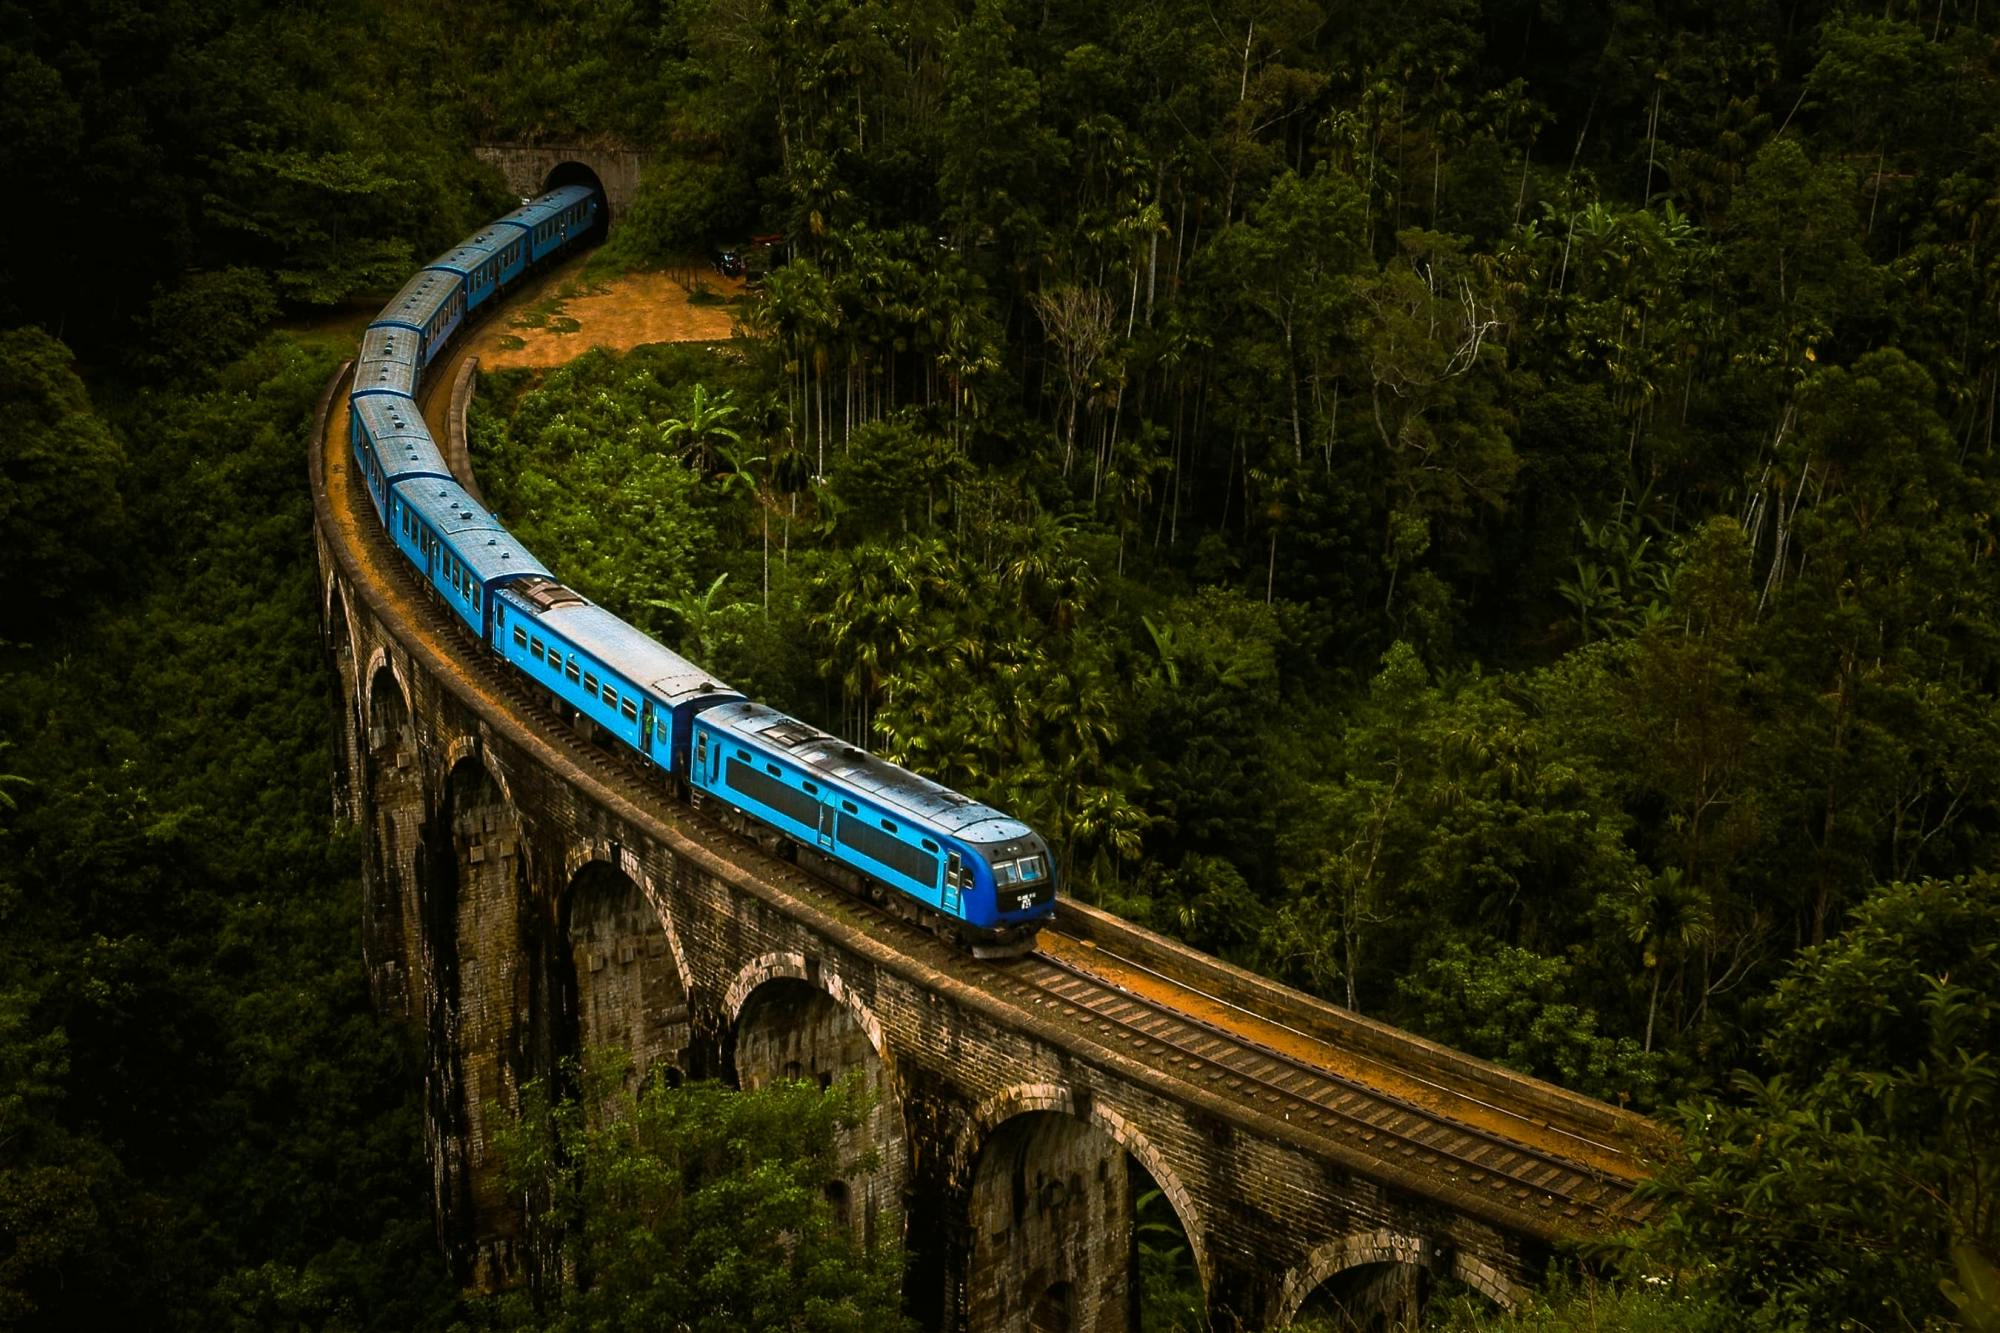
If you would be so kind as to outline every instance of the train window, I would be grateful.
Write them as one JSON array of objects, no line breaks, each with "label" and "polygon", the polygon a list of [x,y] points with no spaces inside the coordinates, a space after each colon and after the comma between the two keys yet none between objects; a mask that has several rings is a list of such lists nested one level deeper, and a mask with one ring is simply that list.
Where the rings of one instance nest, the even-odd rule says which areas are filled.
[{"label": "train window", "polygon": [[512,635],[516,647],[527,647],[529,643],[529,638],[525,630],[518,625],[513,628]]},{"label": "train window", "polygon": [[587,671],[583,673],[582,680],[586,691],[594,695],[599,692],[599,682],[594,674]]},{"label": "train window", "polygon": [[765,767],[766,772],[774,776],[782,776],[781,770],[777,765],[766,762]]},{"label": "train window", "polygon": [[1034,882],[1045,877],[1046,869],[1044,858],[1039,855],[1033,855],[1022,859],[1018,864],[1020,868],[1020,877],[1023,882]]},{"label": "train window", "polygon": [[898,831],[897,826],[890,820],[885,819],[880,821],[881,826],[883,830],[892,834]]},{"label": "train window", "polygon": [[472,588],[471,597],[472,606],[475,611],[482,610],[482,593],[475,580]]},{"label": "train window", "polygon": [[543,660],[545,656],[544,644],[538,639],[532,639],[529,645],[530,656],[536,660]]},{"label": "train window", "polygon": [[921,845],[928,851],[935,852],[939,850],[938,845],[930,839],[926,838],[921,838]]},{"label": "train window", "polygon": [[620,701],[620,710],[627,720],[634,721],[638,720],[639,710],[633,700],[628,698]]},{"label": "train window", "polygon": [[603,685],[601,693],[604,702],[609,705],[616,706],[619,701],[618,691],[609,683]]},{"label": "train window", "polygon": [[804,789],[807,793],[817,795],[819,790],[816,784],[810,781],[806,781],[802,784]]},{"label": "train window", "polygon": [[739,748],[736,752],[737,757],[744,762],[752,762],[752,756],[745,750]]},{"label": "train window", "polygon": [[570,656],[565,665],[565,675],[572,681],[578,681],[580,677],[580,670],[576,657]]},{"label": "train window", "polygon": [[857,807],[853,802],[842,800],[841,805],[842,809],[851,814],[858,813]]}]

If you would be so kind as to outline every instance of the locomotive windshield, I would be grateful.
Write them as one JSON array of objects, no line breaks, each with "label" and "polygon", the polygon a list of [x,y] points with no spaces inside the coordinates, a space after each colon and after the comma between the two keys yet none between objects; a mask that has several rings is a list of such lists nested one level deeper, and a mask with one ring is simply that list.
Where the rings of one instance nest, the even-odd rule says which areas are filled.
[{"label": "locomotive windshield", "polygon": [[993,870],[996,886],[1002,888],[1018,883],[1031,884],[1038,882],[1047,876],[1045,858],[1038,854],[994,865]]}]

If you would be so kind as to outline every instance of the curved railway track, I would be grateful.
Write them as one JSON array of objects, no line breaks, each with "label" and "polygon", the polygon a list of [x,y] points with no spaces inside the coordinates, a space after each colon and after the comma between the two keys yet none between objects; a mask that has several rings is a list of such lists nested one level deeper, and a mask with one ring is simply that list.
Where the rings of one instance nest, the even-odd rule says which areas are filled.
[{"label": "curved railway track", "polygon": [[[850,921],[987,995],[1075,1035],[1079,1054],[1094,1048],[1150,1069],[1169,1096],[1177,1084],[1190,1100],[1228,1103],[1367,1176],[1438,1197],[1503,1224],[1552,1239],[1615,1230],[1647,1215],[1631,1194],[1656,1133],[1645,1121],[1613,1111],[1561,1120],[1503,1104],[1508,1074],[1486,1083],[1463,1076],[1470,1059],[1452,1052],[1456,1073],[1435,1064],[1428,1044],[1408,1037],[1407,1065],[1247,1008],[1184,968],[1171,973],[1066,930],[1045,931],[1034,954],[1002,964],[974,963],[892,914],[826,885],[677,802],[622,758],[582,738],[519,681],[489,658],[397,557],[352,478],[345,398],[335,392],[314,447],[330,534],[346,545],[350,572],[371,582],[382,610],[401,621],[398,638],[422,637],[428,658],[475,707],[507,718],[541,744],[552,747],[611,793],[746,873]],[[432,384],[450,386],[454,374],[440,373]]]}]

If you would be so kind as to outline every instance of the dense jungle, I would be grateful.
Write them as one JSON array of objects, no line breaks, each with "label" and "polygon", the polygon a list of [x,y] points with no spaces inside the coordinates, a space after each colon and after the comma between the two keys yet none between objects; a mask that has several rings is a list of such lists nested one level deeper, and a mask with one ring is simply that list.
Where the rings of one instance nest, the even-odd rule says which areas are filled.
[{"label": "dense jungle", "polygon": [[[895,1327],[895,1257],[846,1248],[813,1189],[849,1094],[662,1092],[610,1135],[542,1105],[514,1149],[681,1164],[696,1197],[593,1202],[570,1259],[582,1288],[480,1299],[457,1291],[433,1245],[411,1035],[370,1013],[359,956],[359,838],[330,815],[332,701],[315,608],[304,440],[315,398],[369,314],[416,266],[512,202],[475,144],[564,140],[636,146],[654,165],[590,270],[702,271],[716,244],[779,237],[731,339],[486,376],[472,427],[476,465],[498,512],[561,576],[748,691],[1033,822],[1057,848],[1068,892],[1379,1019],[1662,1119],[1678,1142],[1650,1187],[1660,1220],[1629,1242],[1575,1257],[1538,1306],[1509,1317],[1447,1295],[1430,1319],[1452,1329],[2000,1328],[2000,586],[1994,438],[2000,367],[2000,14],[1974,0],[1355,0],[1170,0],[1120,7],[1061,0],[375,0],[0,2],[0,174],[23,188],[0,222],[0,998],[0,1328]],[[1147,1252],[1147,1326],[1197,1328],[1197,1305],[1165,1231]],[[673,1265],[678,1289],[740,1293],[743,1306],[653,1306]]]}]

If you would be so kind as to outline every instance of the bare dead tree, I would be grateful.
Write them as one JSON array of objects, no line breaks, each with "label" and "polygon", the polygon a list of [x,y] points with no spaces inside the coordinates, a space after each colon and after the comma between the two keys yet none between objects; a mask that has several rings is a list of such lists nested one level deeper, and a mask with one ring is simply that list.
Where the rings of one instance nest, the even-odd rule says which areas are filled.
[{"label": "bare dead tree", "polygon": [[1072,284],[1036,292],[1032,300],[1049,339],[1059,354],[1064,380],[1065,453],[1064,472],[1067,476],[1073,463],[1079,408],[1087,398],[1092,372],[1111,345],[1116,313],[1113,298],[1099,289]]}]

